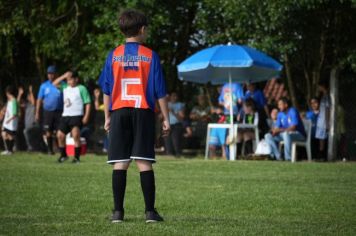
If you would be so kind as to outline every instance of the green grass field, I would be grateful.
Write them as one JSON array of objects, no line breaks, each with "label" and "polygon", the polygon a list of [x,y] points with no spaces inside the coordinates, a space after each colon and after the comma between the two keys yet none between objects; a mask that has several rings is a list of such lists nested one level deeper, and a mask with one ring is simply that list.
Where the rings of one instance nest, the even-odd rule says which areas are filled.
[{"label": "green grass field", "polygon": [[139,176],[135,164],[129,171],[125,207],[126,212],[125,222],[121,224],[112,224],[108,221],[112,207],[111,180],[111,167],[105,163],[107,157],[90,155],[83,158],[80,166],[69,163],[56,164],[56,158],[44,155],[20,153],[12,156],[0,156],[0,235],[38,235],[42,234],[85,235],[356,235],[356,163],[289,163],[266,161],[205,161],[199,158],[193,159],[176,159],[161,157],[155,167],[157,191],[157,208],[165,218],[165,222],[156,224],[144,224],[144,204],[139,182]]}]

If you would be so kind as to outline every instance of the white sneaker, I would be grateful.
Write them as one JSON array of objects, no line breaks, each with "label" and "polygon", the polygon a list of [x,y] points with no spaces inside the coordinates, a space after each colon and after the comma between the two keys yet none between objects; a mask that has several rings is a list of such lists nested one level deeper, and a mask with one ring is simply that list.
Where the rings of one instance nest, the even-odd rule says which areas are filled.
[{"label": "white sneaker", "polygon": [[6,150],[2,152],[1,151],[1,155],[12,155],[12,152]]}]

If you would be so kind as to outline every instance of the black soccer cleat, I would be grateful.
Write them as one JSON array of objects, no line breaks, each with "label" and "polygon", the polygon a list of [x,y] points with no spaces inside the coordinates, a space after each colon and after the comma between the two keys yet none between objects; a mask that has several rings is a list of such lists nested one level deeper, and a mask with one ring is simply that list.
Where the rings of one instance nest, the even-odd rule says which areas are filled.
[{"label": "black soccer cleat", "polygon": [[62,163],[68,159],[68,157],[66,156],[64,157],[62,156],[58,158],[58,162],[61,163]]},{"label": "black soccer cleat", "polygon": [[124,211],[113,211],[113,214],[111,220],[112,223],[119,223],[123,222],[124,218]]},{"label": "black soccer cleat", "polygon": [[153,211],[146,211],[146,223],[149,223],[160,222],[164,221],[162,217],[159,214],[155,208]]},{"label": "black soccer cleat", "polygon": [[75,157],[72,161],[73,164],[79,164],[80,162],[80,160],[76,158]]}]

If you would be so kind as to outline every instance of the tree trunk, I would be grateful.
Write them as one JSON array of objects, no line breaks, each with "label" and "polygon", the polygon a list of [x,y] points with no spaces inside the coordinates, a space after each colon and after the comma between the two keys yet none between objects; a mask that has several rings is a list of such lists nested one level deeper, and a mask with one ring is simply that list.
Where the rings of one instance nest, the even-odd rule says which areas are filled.
[{"label": "tree trunk", "polygon": [[285,60],[285,67],[287,83],[290,96],[292,104],[294,107],[298,107],[299,105],[297,101],[297,99],[295,94],[295,90],[292,77],[291,69],[289,63],[289,58],[287,53],[284,54]]},{"label": "tree trunk", "polygon": [[37,49],[35,49],[35,59],[36,65],[38,72],[39,77],[42,83],[45,79],[44,72],[44,66],[43,61],[40,56]]},{"label": "tree trunk", "polygon": [[337,140],[336,128],[337,122],[337,116],[338,96],[338,70],[339,69],[335,68],[331,70],[330,79],[330,96],[331,100],[330,109],[329,130],[328,143],[328,161],[330,161],[334,160],[337,154],[336,144]]}]

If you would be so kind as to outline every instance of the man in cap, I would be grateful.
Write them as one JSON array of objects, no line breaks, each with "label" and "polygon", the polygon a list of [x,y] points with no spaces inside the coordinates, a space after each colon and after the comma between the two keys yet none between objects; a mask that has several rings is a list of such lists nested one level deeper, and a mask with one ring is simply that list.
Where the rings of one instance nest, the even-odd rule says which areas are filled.
[{"label": "man in cap", "polygon": [[36,121],[40,121],[40,111],[43,104],[43,126],[48,152],[50,154],[54,154],[53,149],[53,134],[57,129],[63,108],[63,103],[62,94],[60,90],[55,86],[52,83],[57,76],[56,72],[56,68],[53,64],[47,68],[47,76],[48,80],[42,83],[39,90],[37,98],[36,109]]}]

